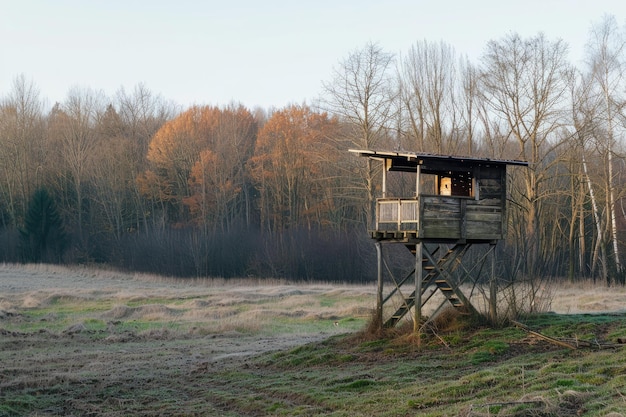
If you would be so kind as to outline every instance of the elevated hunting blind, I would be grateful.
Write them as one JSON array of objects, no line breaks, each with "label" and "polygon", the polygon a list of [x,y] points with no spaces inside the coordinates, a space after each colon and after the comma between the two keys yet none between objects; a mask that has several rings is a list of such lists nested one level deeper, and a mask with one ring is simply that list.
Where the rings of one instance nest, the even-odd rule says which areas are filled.
[{"label": "elevated hunting blind", "polygon": [[[381,198],[376,199],[376,214],[374,228],[369,231],[371,238],[375,239],[378,259],[378,289],[377,312],[379,322],[385,327],[394,327],[414,308],[413,320],[415,331],[419,328],[422,317],[422,307],[439,290],[446,298],[435,311],[435,315],[446,302],[463,312],[470,312],[474,310],[460,288],[466,278],[470,276],[474,268],[491,254],[491,269],[489,307],[489,315],[495,320],[496,311],[495,262],[495,245],[506,235],[506,170],[508,165],[527,166],[527,162],[512,160],[499,160],[483,158],[448,156],[422,153],[363,150],[349,150],[359,155],[380,162],[382,166]],[[383,246],[388,244],[402,244],[415,256],[414,269],[402,277],[390,277],[394,286],[385,296],[383,286],[385,272],[391,276],[391,269],[386,263]],[[388,177],[391,172],[410,173],[415,179],[409,195],[391,196],[388,190]],[[486,253],[472,259],[473,267],[463,265],[462,259],[470,247],[477,244],[488,245]],[[458,278],[456,272],[460,268],[464,278]],[[391,307],[388,315],[385,307]]]}]

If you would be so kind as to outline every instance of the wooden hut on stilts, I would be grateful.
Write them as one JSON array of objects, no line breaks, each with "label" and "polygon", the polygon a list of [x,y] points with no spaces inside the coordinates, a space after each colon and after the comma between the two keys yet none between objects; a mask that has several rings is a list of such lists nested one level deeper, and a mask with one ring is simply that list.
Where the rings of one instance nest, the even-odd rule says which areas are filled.
[{"label": "wooden hut on stilts", "polygon": [[[361,150],[349,151],[379,162],[382,166],[381,198],[376,199],[376,214],[374,228],[368,232],[376,244],[378,285],[376,315],[382,327],[394,327],[408,316],[412,321],[417,333],[423,322],[422,307],[438,292],[444,295],[443,300],[431,318],[447,303],[465,314],[475,310],[462,290],[462,285],[479,264],[483,266],[488,259],[489,287],[489,316],[493,323],[497,320],[495,261],[495,249],[497,242],[506,236],[506,166],[528,166],[524,161],[438,155],[422,153]],[[403,245],[416,258],[410,272],[394,277],[387,263],[389,245]],[[410,195],[392,197],[388,192],[388,176],[391,171],[413,174],[415,179]],[[479,245],[486,251],[464,262],[463,258],[471,247]],[[384,281],[391,281],[392,288],[385,292]]]}]

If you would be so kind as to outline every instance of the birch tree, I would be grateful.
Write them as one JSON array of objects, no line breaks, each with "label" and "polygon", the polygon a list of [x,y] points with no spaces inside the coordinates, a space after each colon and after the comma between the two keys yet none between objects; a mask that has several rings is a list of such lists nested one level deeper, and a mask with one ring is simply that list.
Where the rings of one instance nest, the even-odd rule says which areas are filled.
[{"label": "birch tree", "polygon": [[602,153],[605,161],[606,173],[605,179],[606,201],[606,209],[609,217],[608,226],[611,244],[613,266],[618,280],[624,284],[623,268],[620,258],[618,239],[616,204],[617,192],[615,185],[615,162],[618,140],[622,133],[619,129],[619,119],[625,115],[623,110],[626,103],[626,96],[624,95],[626,62],[626,40],[624,32],[619,29],[614,17],[606,16],[603,21],[592,27],[587,52],[587,65],[593,81],[595,96],[602,104],[602,110],[598,115],[598,121],[601,122],[595,130],[598,148]]},{"label": "birch tree", "polygon": [[580,274],[585,274],[587,267],[586,225],[585,206],[590,203],[592,209],[591,213],[595,232],[594,248],[589,271],[595,278],[596,265],[600,262],[602,279],[607,279],[607,267],[604,237],[604,231],[602,225],[602,214],[599,209],[594,183],[591,178],[588,159],[595,156],[594,149],[592,145],[594,120],[597,112],[597,100],[593,100],[590,95],[591,84],[588,77],[577,73],[573,73],[574,79],[571,85],[572,125],[573,132],[571,141],[564,159],[569,168],[571,179],[570,183],[571,203],[571,223],[568,236],[569,248],[569,266],[568,275],[570,280],[574,280],[576,271]]}]

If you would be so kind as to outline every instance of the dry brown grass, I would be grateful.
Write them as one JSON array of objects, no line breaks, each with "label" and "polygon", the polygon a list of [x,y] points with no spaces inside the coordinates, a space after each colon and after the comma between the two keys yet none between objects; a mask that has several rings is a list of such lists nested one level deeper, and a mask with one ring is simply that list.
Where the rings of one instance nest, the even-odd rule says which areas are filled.
[{"label": "dry brown grass", "polygon": [[158,322],[181,325],[179,331],[190,331],[207,333],[276,331],[276,323],[293,321],[333,323],[346,318],[362,318],[369,313],[374,298],[370,296],[375,289],[370,286],[358,286],[322,284],[293,284],[278,280],[238,279],[233,280],[215,279],[176,279],[140,274],[127,274],[115,271],[82,267],[64,267],[52,265],[5,265],[0,265],[0,311],[18,313],[24,310],[45,310],[57,305],[72,306],[81,317],[75,317],[76,322],[86,319],[133,322]]},{"label": "dry brown grass", "polygon": [[[80,304],[101,303],[104,310],[92,312],[91,318],[106,320],[164,321],[191,324],[202,327],[205,332],[246,331],[252,332],[267,328],[278,319],[297,319],[315,321],[335,321],[348,317],[369,318],[375,303],[375,285],[363,286],[321,284],[292,284],[281,280],[237,279],[233,280],[215,279],[176,279],[144,274],[129,274],[116,271],[78,266],[70,267],[37,264],[25,265],[2,264],[0,268],[0,311],[9,312],[25,309],[42,309],[62,303]],[[623,311],[626,307],[626,288],[595,285],[589,282],[546,285],[537,292],[536,299],[541,301],[541,310],[559,313],[587,313]],[[486,311],[486,303],[482,293],[475,290],[472,297],[473,304],[481,311]],[[424,308],[424,315],[430,315],[443,299],[437,293]]]}]

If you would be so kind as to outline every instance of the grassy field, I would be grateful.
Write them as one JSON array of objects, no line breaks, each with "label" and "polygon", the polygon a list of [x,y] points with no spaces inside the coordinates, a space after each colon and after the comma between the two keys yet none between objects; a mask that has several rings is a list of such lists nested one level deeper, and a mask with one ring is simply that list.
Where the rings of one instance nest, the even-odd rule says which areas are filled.
[{"label": "grassy field", "polygon": [[277,281],[171,280],[152,276],[132,275],[82,268],[0,265],[0,416],[490,416],[621,416],[626,408],[626,351],[615,341],[626,336],[625,289],[586,285],[562,286],[552,292],[551,312],[521,318],[530,329],[569,343],[574,349],[551,343],[514,326],[491,329],[450,313],[444,314],[423,332],[419,345],[414,335],[401,330],[375,335],[365,332],[376,295],[374,286],[298,285]]}]

